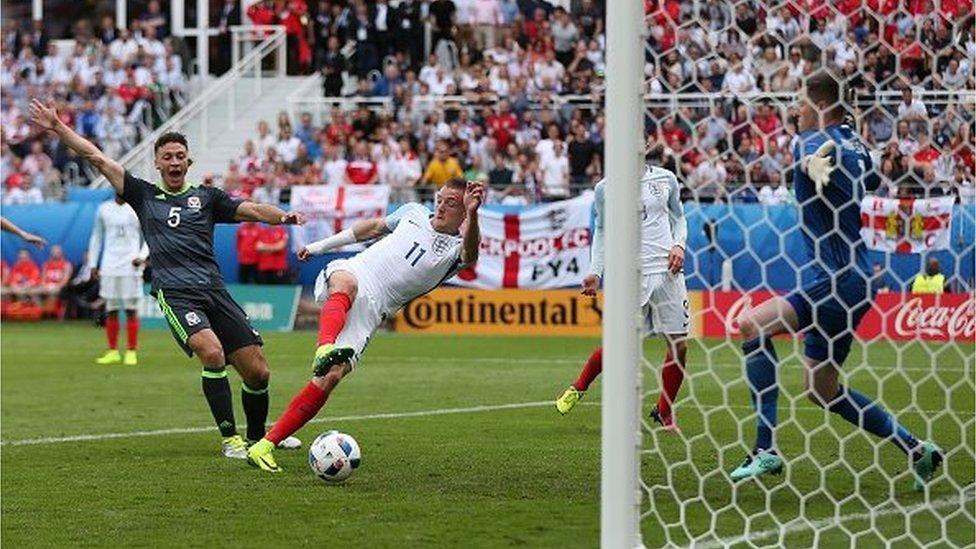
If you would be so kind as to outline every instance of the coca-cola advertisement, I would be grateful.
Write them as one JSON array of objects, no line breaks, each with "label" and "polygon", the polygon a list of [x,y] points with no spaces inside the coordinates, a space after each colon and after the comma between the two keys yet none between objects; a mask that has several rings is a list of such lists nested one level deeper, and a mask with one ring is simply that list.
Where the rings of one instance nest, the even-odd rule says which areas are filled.
[{"label": "coca-cola advertisement", "polygon": [[[972,294],[925,294],[882,293],[877,295],[871,308],[857,328],[856,335],[861,340],[881,339],[894,340],[923,340],[944,341],[953,340],[976,341],[976,297]],[[702,292],[702,334],[706,337],[734,337],[739,335],[736,319],[740,313],[748,307],[757,305],[778,294],[768,291],[745,292]]]}]

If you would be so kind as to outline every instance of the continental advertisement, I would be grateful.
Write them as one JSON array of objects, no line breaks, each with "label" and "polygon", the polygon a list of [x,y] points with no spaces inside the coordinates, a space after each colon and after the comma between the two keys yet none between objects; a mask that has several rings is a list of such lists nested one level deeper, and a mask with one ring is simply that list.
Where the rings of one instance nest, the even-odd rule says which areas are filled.
[{"label": "continental advertisement", "polygon": [[[601,336],[602,296],[592,297],[583,296],[576,289],[556,290],[484,290],[453,288],[440,288],[412,301],[398,313],[395,322],[395,331],[410,333],[549,336],[597,336]],[[698,292],[689,292],[692,311],[699,310],[701,297]],[[696,321],[691,327],[693,335],[701,332]]]}]

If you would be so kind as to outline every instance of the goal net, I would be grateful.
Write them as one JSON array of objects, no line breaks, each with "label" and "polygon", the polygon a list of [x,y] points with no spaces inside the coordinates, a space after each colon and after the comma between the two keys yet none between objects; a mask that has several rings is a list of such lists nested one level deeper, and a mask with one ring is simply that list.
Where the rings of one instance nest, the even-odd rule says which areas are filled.
[{"label": "goal net", "polygon": [[[646,547],[974,546],[975,386],[974,218],[973,189],[974,52],[972,7],[940,2],[799,2],[645,1],[645,124],[649,162],[675,171],[681,184],[689,233],[685,269],[691,312],[686,377],[673,407],[681,434],[667,433],[647,416],[658,400],[665,346],[650,339],[644,345],[640,471],[640,530]],[[846,88],[839,105],[871,155],[882,184],[860,202],[860,237],[871,247],[870,309],[858,326],[850,354],[840,369],[840,383],[872,398],[921,441],[932,441],[942,449],[946,460],[926,489],[916,493],[910,459],[889,440],[877,438],[809,400],[805,385],[803,335],[777,337],[779,401],[775,445],[785,462],[782,473],[734,483],[729,474],[750,454],[757,427],[736,317],[749,307],[800,288],[806,262],[800,204],[793,189],[799,96],[806,77],[817,70],[827,70]],[[923,295],[927,285],[944,293]]]}]

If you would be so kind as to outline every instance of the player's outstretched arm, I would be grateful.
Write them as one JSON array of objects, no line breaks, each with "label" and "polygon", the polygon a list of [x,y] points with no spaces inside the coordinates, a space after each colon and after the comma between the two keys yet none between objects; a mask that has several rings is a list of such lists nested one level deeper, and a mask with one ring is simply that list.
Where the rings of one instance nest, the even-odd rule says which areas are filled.
[{"label": "player's outstretched arm", "polygon": [[46,244],[46,240],[37,235],[27,232],[5,218],[0,217],[0,229],[6,232],[9,232],[23,239],[39,248],[43,248]]},{"label": "player's outstretched arm", "polygon": [[234,220],[240,222],[260,222],[272,225],[300,225],[304,224],[305,220],[302,214],[294,212],[287,212],[276,206],[248,201],[243,201],[236,209],[234,213]]},{"label": "player's outstretched arm", "polygon": [[62,142],[97,169],[101,174],[105,176],[119,194],[123,193],[124,181],[124,168],[117,162],[108,157],[92,143],[77,133],[60,119],[54,105],[46,106],[35,98],[29,105],[30,116],[32,123],[46,130],[56,133]]},{"label": "player's outstretched arm", "polygon": [[476,262],[479,256],[480,240],[480,229],[478,215],[478,209],[484,200],[485,192],[485,187],[483,183],[477,182],[472,182],[468,186],[465,192],[464,199],[464,204],[467,216],[466,221],[467,225],[463,239],[461,253],[461,260],[464,265],[470,265]]},{"label": "player's outstretched arm", "polygon": [[331,250],[359,242],[369,241],[387,235],[390,231],[385,217],[356,221],[352,227],[318,241],[311,243],[299,250],[297,256],[300,261],[307,261],[310,257],[323,254]]}]

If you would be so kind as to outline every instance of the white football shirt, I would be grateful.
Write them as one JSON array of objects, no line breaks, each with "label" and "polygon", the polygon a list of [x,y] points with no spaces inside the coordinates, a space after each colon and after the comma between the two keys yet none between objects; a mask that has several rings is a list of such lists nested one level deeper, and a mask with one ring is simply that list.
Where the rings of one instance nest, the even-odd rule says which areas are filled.
[{"label": "white football shirt", "polygon": [[391,314],[411,300],[429,292],[454,275],[463,267],[461,259],[462,239],[460,235],[451,235],[438,232],[431,226],[431,212],[421,204],[412,203],[404,205],[386,217],[387,226],[392,232],[350,260],[349,265],[357,275],[360,291],[366,290],[377,302],[385,313]]},{"label": "white football shirt", "polygon": [[132,261],[137,258],[145,259],[148,255],[148,248],[142,235],[139,221],[133,209],[127,204],[118,204],[113,199],[101,204],[97,209],[93,231],[89,243],[89,263],[93,266],[97,265],[102,276],[141,276],[143,268],[133,266]]}]

